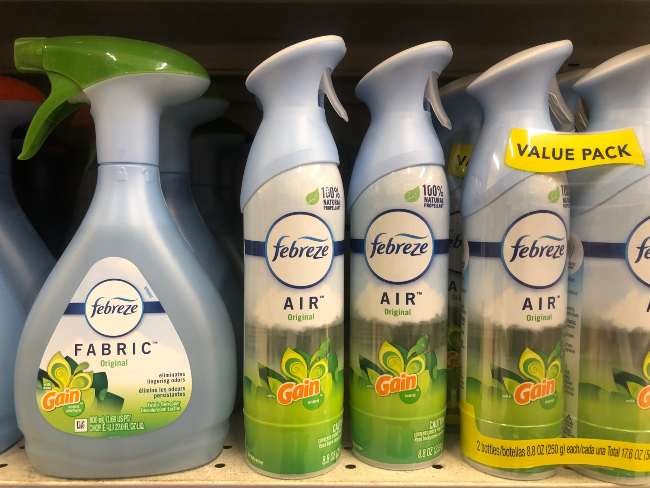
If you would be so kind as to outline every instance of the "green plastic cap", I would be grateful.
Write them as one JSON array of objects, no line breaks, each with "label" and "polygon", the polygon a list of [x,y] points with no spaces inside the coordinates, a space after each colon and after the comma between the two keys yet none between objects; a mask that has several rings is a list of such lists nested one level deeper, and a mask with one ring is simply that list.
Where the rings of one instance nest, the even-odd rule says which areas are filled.
[{"label": "green plastic cap", "polygon": [[190,57],[173,49],[149,42],[114,37],[92,36],[67,36],[63,37],[18,38],[14,44],[14,60],[18,71],[30,73],[40,72],[47,74],[51,84],[51,93],[36,113],[27,133],[19,159],[29,159],[38,151],[53,129],[64,119],[78,107],[71,101],[79,97],[85,89],[100,82],[117,77],[136,74],[159,73],[186,75],[209,79],[208,74],[202,66]]}]

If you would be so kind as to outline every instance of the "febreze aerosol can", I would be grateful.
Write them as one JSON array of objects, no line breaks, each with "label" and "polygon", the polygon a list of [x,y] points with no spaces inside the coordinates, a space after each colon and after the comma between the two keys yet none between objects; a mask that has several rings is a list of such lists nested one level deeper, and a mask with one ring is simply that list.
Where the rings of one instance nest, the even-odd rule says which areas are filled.
[{"label": "febreze aerosol can", "polygon": [[244,402],[247,460],[254,469],[272,477],[293,478],[313,476],[334,466],[340,455],[343,402],[343,320],[344,316],[343,253],[345,205],[337,149],[325,118],[324,97],[328,98],[337,112],[347,121],[347,115],[334,94],[330,74],[345,54],[345,44],[339,36],[325,36],[295,44],[273,55],[252,71],[245,84],[257,98],[263,109],[264,115],[247,160],[240,203],[244,216],[245,257],[245,293]]},{"label": "febreze aerosol can", "polygon": [[45,474],[71,478],[109,478],[155,474],[181,470],[207,463],[221,451],[233,406],[236,379],[235,346],[230,318],[215,287],[182,236],[165,205],[158,172],[159,124],[161,108],[198,98],[209,86],[209,76],[198,63],[177,51],[146,42],[109,37],[18,38],[15,43],[15,65],[20,71],[46,74],[51,82],[51,94],[38,110],[28,130],[20,158],[29,158],[38,150],[53,128],[80,103],[90,103],[96,126],[98,181],[93,201],[81,225],[40,291],[27,319],[18,350],[15,380],[17,418],[26,440],[26,452],[34,467]]},{"label": "febreze aerosol can", "polygon": [[414,469],[427,466],[442,453],[446,402],[446,337],[449,198],[442,150],[434,130],[429,110],[431,105],[443,125],[449,125],[438,95],[437,78],[452,58],[452,50],[448,42],[439,41],[419,45],[392,56],[371,70],[357,85],[356,94],[371,110],[371,122],[357,157],[350,185],[349,202],[351,216],[350,387],[351,426],[354,453],[366,463],[391,469]]},{"label": "febreze aerosol can", "polygon": [[462,341],[462,283],[464,248],[463,243],[461,208],[463,179],[470,161],[473,147],[478,138],[483,120],[481,107],[477,101],[466,92],[467,86],[477,78],[478,74],[473,74],[458,79],[440,88],[440,98],[451,123],[451,129],[440,127],[437,132],[445,156],[449,194],[450,215],[449,234],[449,248],[448,305],[447,336],[448,340],[447,353],[447,397],[446,430],[458,432],[459,426],[458,395],[460,376],[460,353]]},{"label": "febreze aerosol can", "polygon": [[[561,353],[561,341],[566,319],[569,208],[566,174],[538,174],[515,170],[505,165],[506,150],[512,150],[508,143],[512,128],[553,131],[549,113],[548,90],[555,73],[573,50],[570,40],[538,46],[518,53],[493,66],[476,79],[466,90],[483,105],[484,125],[472,155],[463,190],[462,209],[466,253],[464,279],[463,359],[461,381],[461,435],[470,450],[464,452],[466,459],[479,469],[498,476],[516,479],[536,479],[553,475],[554,467],[499,469],[484,465],[472,459],[470,438],[473,431],[495,439],[525,439],[560,437],[564,406]],[[522,146],[513,150],[531,151],[536,149]]]},{"label": "febreze aerosol can", "polygon": [[[203,97],[184,104],[170,107],[163,111],[160,124],[160,159],[159,164],[161,185],[167,206],[182,235],[213,282],[227,309],[233,326],[237,349],[238,378],[241,378],[243,347],[243,290],[237,276],[237,270],[223,245],[224,239],[220,239],[212,234],[200,212],[193,194],[190,176],[190,143],[193,130],[198,126],[220,117],[227,109],[228,103],[221,98]],[[238,381],[237,403],[241,406],[241,382]],[[227,233],[224,227],[221,233]],[[215,166],[214,158],[211,162]]]},{"label": "febreze aerosol can", "polygon": [[[595,68],[577,82],[573,88],[585,99],[589,112],[588,133],[630,128],[634,130],[646,162],[645,166],[604,166],[576,171],[572,183],[572,250],[570,268],[570,332],[567,336],[566,360],[569,381],[572,388],[567,388],[567,436],[622,441],[644,444],[650,443],[650,199],[650,129],[648,125],[650,106],[650,44],[618,55]],[[578,466],[580,471],[593,477],[620,484],[648,484],[650,472],[626,470],[593,466]]]}]

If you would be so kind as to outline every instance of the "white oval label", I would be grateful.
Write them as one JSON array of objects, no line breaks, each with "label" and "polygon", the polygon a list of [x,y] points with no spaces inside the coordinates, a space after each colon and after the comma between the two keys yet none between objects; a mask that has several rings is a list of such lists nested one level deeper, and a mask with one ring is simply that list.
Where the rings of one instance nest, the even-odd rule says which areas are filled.
[{"label": "white oval label", "polygon": [[510,275],[520,284],[533,288],[547,288],[556,284],[562,276],[566,267],[567,257],[567,233],[566,226],[562,218],[554,212],[542,210],[523,215],[512,224],[505,234],[502,244],[502,260]]},{"label": "white oval label", "polygon": [[434,253],[434,238],[428,223],[420,216],[414,212],[407,210],[388,210],[375,217],[368,228],[365,238],[365,255],[368,265],[375,276],[386,282],[394,284],[403,284],[411,282],[421,277],[428,269],[432,261]]},{"label": "white oval label", "polygon": [[632,232],[628,240],[626,252],[626,256],[628,264],[632,272],[636,277],[640,281],[647,286],[650,286],[650,217],[640,223]]},{"label": "white oval label", "polygon": [[110,337],[116,337],[125,335],[132,331],[140,323],[143,312],[143,304],[141,296],[137,289],[126,281],[118,279],[109,279],[99,283],[91,289],[85,300],[84,314],[88,323],[93,330],[102,335]]},{"label": "white oval label", "polygon": [[305,212],[295,212],[283,216],[272,225],[267,235],[265,246],[266,262],[271,272],[277,280],[289,287],[298,288],[307,288],[316,285],[326,277],[331,267],[334,255],[334,241],[332,233],[325,221],[313,214]]}]

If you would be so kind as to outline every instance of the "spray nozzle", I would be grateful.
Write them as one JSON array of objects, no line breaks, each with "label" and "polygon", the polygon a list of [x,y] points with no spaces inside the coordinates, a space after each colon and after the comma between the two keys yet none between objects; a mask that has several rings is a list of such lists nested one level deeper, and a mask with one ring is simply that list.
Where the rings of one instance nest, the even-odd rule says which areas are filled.
[{"label": "spray nozzle", "polygon": [[[558,70],[570,55],[573,49],[572,42],[565,40],[536,46],[517,53],[497,63],[484,72],[467,87],[467,92],[481,103],[484,114],[488,118],[490,113],[501,114],[517,113],[520,120],[522,111],[530,115],[526,122],[540,128],[551,126],[549,115],[549,92]],[[567,111],[565,103],[558,89],[554,97],[559,114],[564,117],[562,112]]]},{"label": "spray nozzle", "polygon": [[559,123],[562,126],[567,125],[574,126],[575,117],[565,100],[562,94],[556,77],[553,77],[550,83],[548,97],[549,95],[549,105],[551,113]]},{"label": "spray nozzle", "polygon": [[14,46],[14,54],[15,64],[18,70],[22,72],[35,72],[40,73],[44,72],[43,63],[43,58],[45,46],[45,37],[35,37],[33,38],[21,38],[16,40]]},{"label": "spray nozzle", "polygon": [[322,74],[320,86],[320,91],[326,96],[336,113],[344,120],[348,122],[349,120],[347,112],[340,101],[335,91],[331,78],[332,68],[327,68]]},{"label": "spray nozzle", "polygon": [[336,94],[331,77],[332,72],[344,55],[346,50],[343,39],[337,36],[323,36],[298,43],[288,47],[270,57],[259,65],[251,72],[246,81],[246,87],[254,95],[266,114],[279,109],[303,107],[305,110],[322,105],[326,96],[337,114],[347,121],[347,114]]},{"label": "spray nozzle", "polygon": [[434,41],[410,48],[395,55],[382,62],[365,75],[356,87],[356,95],[367,104],[374,117],[386,113],[405,113],[409,112],[419,117],[423,109],[423,102],[429,104],[442,125],[451,128],[451,123],[441,102],[438,86],[438,79],[439,75],[451,60],[452,54],[451,46],[447,42],[441,41]]},{"label": "spray nozzle", "polygon": [[198,63],[180,52],[155,44],[123,38],[94,36],[69,36],[48,38],[42,37],[17,39],[14,44],[14,57],[16,68],[21,72],[46,74],[50,80],[51,88],[50,94],[35,115],[26,135],[20,159],[28,159],[37,152],[54,128],[77,108],[80,103],[88,103],[85,91],[103,81],[128,75],[145,74],[178,74],[208,79],[207,73]]},{"label": "spray nozzle", "polygon": [[443,106],[438,88],[438,80],[439,74],[434,72],[428,77],[425,93],[425,98],[432,108],[433,112],[440,124],[448,130],[452,130],[452,123]]}]

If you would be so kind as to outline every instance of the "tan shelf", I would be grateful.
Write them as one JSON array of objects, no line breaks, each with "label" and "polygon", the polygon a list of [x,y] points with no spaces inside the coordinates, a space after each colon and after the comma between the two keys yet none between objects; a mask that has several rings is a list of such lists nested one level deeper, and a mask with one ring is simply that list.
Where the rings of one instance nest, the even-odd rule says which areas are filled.
[{"label": "tan shelf", "polygon": [[167,475],[143,478],[101,481],[62,480],[42,476],[30,466],[21,443],[0,456],[0,482],[0,486],[35,487],[89,487],[93,486],[110,487],[191,487],[196,488],[212,486],[245,487],[271,487],[290,486],[313,487],[401,487],[450,487],[465,488],[512,487],[519,486],[563,488],[587,488],[612,486],[586,478],[568,469],[561,469],[555,477],[546,480],[526,483],[506,480],[483,474],[464,463],[460,456],[457,436],[448,436],[445,453],[432,467],[411,472],[382,470],[368,466],[357,460],[349,449],[345,449],[337,466],[331,471],[319,477],[297,481],[276,480],[254,473],[245,462],[243,443],[243,423],[240,415],[233,417],[231,432],[224,445],[231,447],[224,450],[220,456],[208,465],[193,470]]},{"label": "tan shelf", "polygon": [[378,1],[368,0],[210,0],[206,1],[156,0],[1,0],[0,5],[0,72],[13,73],[11,42],[17,36],[46,36],[80,34],[118,35],[156,41],[173,46],[195,57],[213,74],[244,75],[269,55],[292,42],[323,34],[338,34],[344,36],[349,52],[337,70],[336,75],[358,77],[381,60],[402,49],[418,43],[439,39],[448,40],[456,53],[445,75],[451,77],[484,69],[508,55],[532,45],[568,37],[574,41],[576,51],[569,62],[585,66],[595,65],[613,55],[647,41],[647,21],[650,16],[650,2],[637,0],[593,0],[589,1],[561,0],[407,0]]}]

